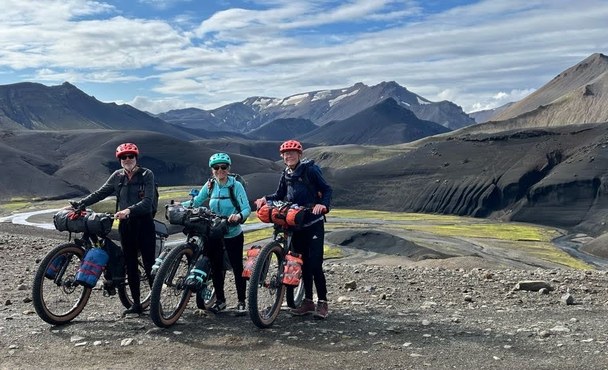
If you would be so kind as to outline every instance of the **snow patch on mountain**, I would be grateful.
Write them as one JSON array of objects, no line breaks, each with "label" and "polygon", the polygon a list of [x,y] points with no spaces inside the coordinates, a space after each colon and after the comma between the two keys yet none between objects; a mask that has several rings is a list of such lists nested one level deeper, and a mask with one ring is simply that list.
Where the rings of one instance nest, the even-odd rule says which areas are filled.
[{"label": "snow patch on mountain", "polygon": [[251,104],[261,109],[265,109],[271,107],[277,106],[281,104],[282,99],[272,98],[260,98]]},{"label": "snow patch on mountain", "polygon": [[301,94],[292,96],[285,99],[285,100],[280,104],[284,106],[287,105],[297,105],[303,101],[309,96],[308,93],[304,93],[306,94]]},{"label": "snow patch on mountain", "polygon": [[318,100],[322,100],[328,98],[333,93],[329,90],[324,90],[318,92],[312,97],[311,102],[317,101]]},{"label": "snow patch on mountain", "polygon": [[359,91],[359,89],[358,89],[346,94],[344,94],[337,97],[331,100],[329,100],[329,106],[331,107],[338,102],[343,99],[347,97],[356,95]]}]

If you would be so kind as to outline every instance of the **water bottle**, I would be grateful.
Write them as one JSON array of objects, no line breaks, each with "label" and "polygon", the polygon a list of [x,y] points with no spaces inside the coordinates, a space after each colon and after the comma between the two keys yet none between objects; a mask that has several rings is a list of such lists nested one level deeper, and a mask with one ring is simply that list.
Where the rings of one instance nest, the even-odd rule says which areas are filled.
[{"label": "water bottle", "polygon": [[160,267],[160,266],[167,255],[168,253],[167,251],[163,251],[155,260],[155,262],[151,270],[151,275],[154,276],[157,272]]},{"label": "water bottle", "polygon": [[209,274],[211,268],[209,259],[205,256],[200,256],[195,265],[186,279],[185,283],[192,291],[196,292],[202,289],[205,285],[208,278]]}]

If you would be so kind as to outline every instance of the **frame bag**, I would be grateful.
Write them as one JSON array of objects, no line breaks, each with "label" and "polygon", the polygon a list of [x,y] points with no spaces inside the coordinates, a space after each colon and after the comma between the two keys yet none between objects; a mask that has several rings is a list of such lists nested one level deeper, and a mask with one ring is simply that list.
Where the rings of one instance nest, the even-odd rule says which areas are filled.
[{"label": "frame bag", "polygon": [[106,238],[104,241],[104,247],[103,247],[108,255],[108,262],[107,267],[105,271],[104,276],[106,280],[112,282],[114,286],[117,286],[125,281],[126,276],[125,269],[125,261],[124,254],[122,248],[111,240]]}]

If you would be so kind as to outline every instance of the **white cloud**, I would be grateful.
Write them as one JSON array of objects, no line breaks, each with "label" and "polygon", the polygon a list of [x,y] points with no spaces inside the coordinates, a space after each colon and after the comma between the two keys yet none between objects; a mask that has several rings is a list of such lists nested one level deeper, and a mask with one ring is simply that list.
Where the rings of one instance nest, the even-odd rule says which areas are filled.
[{"label": "white cloud", "polygon": [[[18,78],[48,83],[68,81],[76,85],[105,86],[118,82],[123,98],[129,91],[132,105],[155,113],[166,107],[181,108],[186,104],[210,109],[251,96],[285,97],[313,90],[334,89],[362,82],[371,85],[391,80],[432,101],[451,100],[468,111],[495,107],[520,98],[546,83],[557,74],[595,52],[608,52],[608,40],[605,36],[608,2],[597,0],[546,0],[481,1],[434,13],[425,8],[426,2],[395,0],[354,0],[346,2],[329,1],[253,0],[242,3],[248,8],[223,9],[195,22],[191,10],[169,19],[133,15],[121,8],[128,5],[81,0],[51,0],[42,7],[31,1],[4,0],[0,17],[0,82]],[[150,6],[202,6],[197,2],[181,1],[139,0]],[[93,91],[84,91],[99,98],[112,99]]]},{"label": "white cloud", "polygon": [[182,99],[174,97],[168,97],[166,98],[153,100],[146,97],[140,96],[136,96],[133,100],[126,102],[120,101],[116,103],[121,104],[128,104],[140,110],[156,114],[169,111],[169,110],[190,108],[194,107],[195,108],[199,106],[190,102],[187,102]]},{"label": "white cloud", "polygon": [[512,102],[516,102],[526,97],[535,91],[535,89],[527,89],[525,90],[512,90],[509,92],[505,92],[501,91],[497,93],[492,96],[487,97],[484,101],[477,101],[472,104],[464,110],[469,113],[484,110],[493,109]]}]

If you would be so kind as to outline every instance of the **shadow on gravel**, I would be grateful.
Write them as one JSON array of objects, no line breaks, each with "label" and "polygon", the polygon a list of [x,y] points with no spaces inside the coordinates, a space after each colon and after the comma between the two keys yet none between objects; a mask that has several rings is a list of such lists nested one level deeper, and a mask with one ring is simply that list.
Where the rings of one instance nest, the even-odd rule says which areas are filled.
[{"label": "shadow on gravel", "polygon": [[421,319],[429,313],[411,311],[389,315],[384,311],[368,309],[364,312],[346,312],[342,310],[332,312],[327,320],[318,320],[311,317],[293,317],[283,310],[274,325],[267,329],[260,329],[254,326],[248,317],[235,317],[228,313],[218,315],[200,316],[190,312],[185,313],[177,324],[170,328],[154,331],[152,335],[164,337],[190,347],[205,351],[220,352],[260,351],[277,347],[292,347],[302,350],[324,353],[370,351],[382,349],[404,350],[423,349],[427,353],[448,348],[454,345],[479,347],[500,348],[507,344],[514,345],[516,339],[503,337],[479,328],[470,328],[462,324],[453,324],[450,319],[443,322],[434,322]]}]

